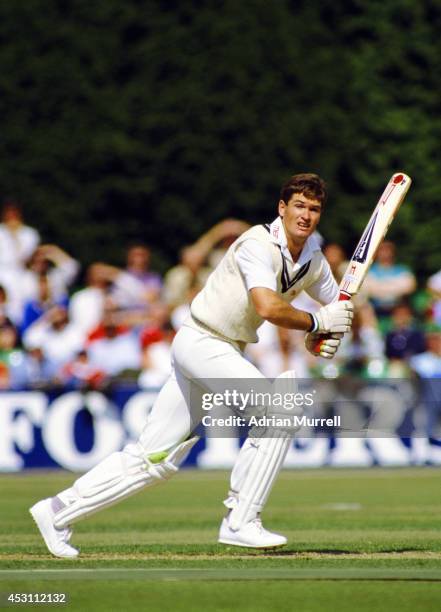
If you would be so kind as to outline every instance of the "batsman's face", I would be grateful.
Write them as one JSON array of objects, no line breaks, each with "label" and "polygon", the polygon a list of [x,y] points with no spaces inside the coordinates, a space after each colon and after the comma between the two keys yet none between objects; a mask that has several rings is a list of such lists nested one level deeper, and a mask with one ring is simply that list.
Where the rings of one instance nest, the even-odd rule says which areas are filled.
[{"label": "batsman's face", "polygon": [[282,218],[287,238],[296,243],[304,242],[315,230],[320,220],[322,209],[321,203],[315,200],[311,200],[303,194],[298,193],[294,193],[287,204],[281,199],[279,203],[279,214]]}]

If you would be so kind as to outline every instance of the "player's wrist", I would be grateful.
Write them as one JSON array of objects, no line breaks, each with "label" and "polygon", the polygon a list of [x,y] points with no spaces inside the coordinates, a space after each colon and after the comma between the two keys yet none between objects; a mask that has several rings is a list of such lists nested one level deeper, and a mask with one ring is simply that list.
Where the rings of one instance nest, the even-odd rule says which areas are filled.
[{"label": "player's wrist", "polygon": [[307,332],[312,333],[317,331],[319,326],[318,320],[317,319],[315,315],[311,313],[307,313],[309,316],[311,321],[311,325],[310,326],[307,330]]}]

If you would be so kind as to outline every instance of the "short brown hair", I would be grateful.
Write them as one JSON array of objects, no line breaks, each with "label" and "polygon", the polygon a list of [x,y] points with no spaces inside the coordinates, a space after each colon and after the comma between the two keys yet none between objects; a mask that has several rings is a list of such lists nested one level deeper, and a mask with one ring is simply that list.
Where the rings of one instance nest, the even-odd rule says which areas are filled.
[{"label": "short brown hair", "polygon": [[282,186],[280,194],[280,199],[284,201],[287,205],[294,193],[302,193],[308,198],[320,202],[323,208],[327,198],[327,192],[326,183],[318,175],[311,173],[304,173],[294,175]]}]

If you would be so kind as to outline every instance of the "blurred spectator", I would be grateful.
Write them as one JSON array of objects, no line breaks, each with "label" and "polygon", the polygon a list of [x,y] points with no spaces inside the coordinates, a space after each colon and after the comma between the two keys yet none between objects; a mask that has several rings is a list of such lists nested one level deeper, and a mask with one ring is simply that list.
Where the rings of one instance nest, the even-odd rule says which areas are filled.
[{"label": "blurred spectator", "polygon": [[9,368],[7,366],[4,362],[0,361],[0,390],[5,390],[10,389],[12,388],[10,378]]},{"label": "blurred spectator", "polygon": [[329,243],[323,248],[323,252],[329,264],[330,264],[331,270],[336,281],[338,285],[342,278],[347,266],[348,262],[345,255],[344,251],[341,246],[335,243]]},{"label": "blurred spectator", "polygon": [[11,270],[21,269],[36,248],[40,241],[39,233],[33,228],[24,224],[21,207],[17,202],[12,201],[8,201],[4,203],[1,214],[0,233],[0,268]]},{"label": "blurred spectator", "polygon": [[162,328],[160,334],[147,333],[141,334],[142,358],[142,371],[138,379],[139,386],[144,388],[155,387],[161,387],[170,375],[171,369],[171,344],[175,334],[175,330],[169,321]]},{"label": "blurred spectator", "polygon": [[[70,301],[70,315],[74,323],[86,333],[90,333],[102,320],[106,307],[114,307],[123,308],[128,305],[138,303],[144,292],[143,283],[132,275],[116,267],[98,262],[88,267],[86,280],[87,286],[73,295]],[[148,316],[148,312],[142,309],[139,314],[131,318],[127,312],[123,318],[129,325],[138,324],[145,321]]]},{"label": "blurred spectator", "polygon": [[441,325],[441,270],[435,274],[428,279],[427,287],[429,291],[432,298],[431,313],[431,317],[436,324]]},{"label": "blurred spectator", "polygon": [[357,374],[371,378],[381,377],[386,374],[386,361],[384,351],[384,343],[374,311],[368,303],[355,310],[351,332],[344,335],[340,348],[332,361],[320,359],[323,374],[327,377],[335,378],[341,372]]},{"label": "blurred spectator", "polygon": [[68,289],[75,279],[79,270],[79,263],[59,247],[52,244],[46,244],[38,247],[30,258],[27,267],[20,281],[24,298],[27,300],[37,299],[40,292],[40,278],[46,275],[48,283],[50,294],[55,301],[60,301],[68,297]]},{"label": "blurred spectator", "polygon": [[[337,283],[339,284],[348,263],[345,258],[345,254],[342,248],[337,243],[330,243],[323,248],[323,252],[329,264],[334,277]],[[319,309],[321,305],[304,291],[303,290],[292,302],[293,306],[298,309],[314,313]]]},{"label": "blurred spectator", "polygon": [[[150,251],[147,246],[139,244],[129,248],[127,254],[127,264],[124,270],[113,269],[118,272],[117,280],[111,284],[110,294],[113,302],[121,311],[121,318],[130,326],[145,324],[154,311],[161,308],[160,300],[162,281],[160,275],[149,270],[150,256]],[[164,314],[166,317],[166,311],[164,307]]]},{"label": "blurred spectator", "polygon": [[54,382],[58,382],[56,378],[57,370],[56,365],[51,363],[45,355],[40,347],[30,347],[25,354],[26,387],[33,389],[40,389],[48,387]]},{"label": "blurred spectator", "polygon": [[2,295],[0,299],[2,308],[8,315],[11,320],[16,326],[20,326],[23,315],[23,292],[20,280],[23,274],[23,270],[18,270],[15,268],[6,269],[0,267],[0,285],[3,290]]},{"label": "blurred spectator", "polygon": [[64,303],[68,298],[68,288],[75,278],[79,269],[79,263],[55,245],[41,245],[31,255],[28,261],[27,268],[19,271],[15,268],[4,269],[0,268],[0,282],[6,291],[9,315],[17,327],[22,327],[25,304],[32,301],[40,301],[41,291],[41,277],[47,277],[48,290],[54,303]]},{"label": "blurred spectator", "polygon": [[10,301],[6,289],[0,284],[0,320],[6,318],[14,322],[16,321],[17,315],[13,305]]},{"label": "blurred spectator", "polygon": [[68,386],[81,389],[96,388],[100,387],[105,380],[106,375],[102,368],[93,365],[90,361],[87,350],[84,349],[79,351],[72,361],[68,362],[62,369],[61,374],[61,380]]},{"label": "blurred spectator", "polygon": [[81,329],[87,334],[98,325],[102,318],[104,308],[106,301],[110,301],[109,290],[112,281],[109,279],[109,275],[105,271],[105,265],[100,263],[95,263],[88,267],[86,275],[86,287],[73,294],[70,300],[69,307],[70,318],[77,327]]},{"label": "blurred spectator", "polygon": [[389,317],[393,308],[416,289],[416,281],[414,275],[407,266],[395,262],[396,249],[394,243],[385,240],[380,246],[378,250],[376,259],[369,272],[365,281],[365,290],[371,301],[378,317]]},{"label": "blurred spectator", "polygon": [[201,290],[202,286],[197,278],[194,278],[193,282],[188,288],[185,294],[186,300],[178,306],[174,308],[170,315],[170,319],[174,329],[177,331],[188,317],[190,313],[190,305],[193,299],[197,294]]},{"label": "blurred spectator", "polygon": [[421,378],[441,378],[441,326],[436,324],[429,324],[426,326],[425,341],[427,349],[422,353],[412,356],[409,361],[412,368]]},{"label": "blurred spectator", "polygon": [[127,252],[127,257],[126,272],[135,278],[142,284],[144,291],[144,297],[147,302],[153,302],[159,299],[162,286],[162,279],[158,273],[153,272],[149,269],[151,253],[149,248],[145,245],[141,244],[137,244],[130,247]]},{"label": "blurred spectator", "polygon": [[429,439],[441,441],[441,430],[440,426],[441,410],[441,326],[434,324],[428,324],[426,328],[426,342],[427,350],[410,358],[410,366],[417,374],[421,379],[421,396],[423,404],[426,410],[426,431]]},{"label": "blurred spectator", "polygon": [[26,383],[25,356],[23,351],[18,346],[18,336],[16,328],[9,322],[5,320],[0,325],[0,388],[7,389],[5,388],[15,389],[24,387]]},{"label": "blurred spectator", "polygon": [[393,308],[391,320],[392,329],[386,334],[386,356],[392,360],[406,360],[416,354],[424,352],[425,348],[425,342],[424,335],[420,330],[416,328],[412,311],[409,305],[405,303],[401,303]]},{"label": "blurred spectator", "polygon": [[309,378],[310,376],[304,344],[304,333],[300,331],[280,328],[268,322],[264,322],[258,330],[259,343],[248,345],[246,351],[247,356],[265,376],[271,379],[277,377],[281,373],[288,370],[295,370],[297,378]]},{"label": "blurred spectator", "polygon": [[47,275],[44,274],[38,277],[37,282],[38,293],[36,298],[28,300],[24,305],[23,316],[22,322],[20,327],[21,335],[25,332],[27,328],[44,314],[51,308],[56,305],[67,307],[68,303],[68,298],[65,296],[57,300],[53,298],[49,279]]},{"label": "blurred spectator", "polygon": [[192,291],[194,287],[202,288],[211,272],[211,268],[204,264],[204,260],[198,252],[191,247],[187,247],[182,250],[180,264],[172,268],[166,273],[164,281],[163,299],[172,309],[189,303],[189,294],[195,295],[196,294]]},{"label": "blurred spectator", "polygon": [[128,370],[135,370],[139,371],[141,368],[141,347],[137,333],[133,330],[129,330],[119,325],[113,311],[109,309],[105,312],[99,333],[95,331],[90,340],[88,346],[88,353],[90,365],[101,370],[108,376],[113,377],[119,375]]},{"label": "blurred spectator", "polygon": [[91,330],[87,336],[86,343],[89,344],[106,336],[106,326],[110,323],[116,327],[116,334],[123,334],[129,331],[129,327],[126,325],[120,322],[119,312],[112,302],[108,301],[104,307],[102,318],[98,324]]},{"label": "blurred spectator", "polygon": [[13,328],[13,323],[4,310],[0,308],[0,327],[12,326]]},{"label": "blurred spectator", "polygon": [[67,308],[60,306],[53,306],[41,317],[28,327],[23,336],[23,344],[27,350],[39,348],[49,363],[50,369],[58,374],[59,370],[69,361],[83,348],[84,340],[84,334],[69,318]]},{"label": "blurred spectator", "polygon": [[243,233],[251,227],[248,223],[237,219],[230,218],[222,221],[215,225],[198,239],[191,247],[196,252],[203,261],[207,262],[212,271],[218,264],[224,255],[229,246]]},{"label": "blurred spectator", "polygon": [[227,219],[215,225],[198,239],[194,244],[182,250],[180,264],[169,270],[165,277],[164,288],[164,301],[173,308],[186,302],[188,297],[188,290],[193,286],[197,285],[202,287],[213,269],[217,265],[229,246],[245,231],[251,227],[247,222],[234,219]]}]

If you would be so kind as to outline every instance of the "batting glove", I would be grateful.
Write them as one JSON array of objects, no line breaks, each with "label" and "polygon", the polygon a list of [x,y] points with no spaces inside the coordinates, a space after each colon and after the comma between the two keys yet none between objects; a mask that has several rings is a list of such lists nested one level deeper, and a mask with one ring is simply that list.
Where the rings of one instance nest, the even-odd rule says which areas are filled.
[{"label": "batting glove", "polygon": [[313,321],[313,326],[309,331],[313,333],[345,333],[350,331],[353,317],[353,303],[350,301],[341,301],[335,302],[321,308],[315,314],[311,314]]},{"label": "batting glove", "polygon": [[342,333],[332,333],[325,336],[321,334],[313,333],[308,333],[305,337],[305,345],[308,351],[315,356],[320,356],[327,359],[332,359],[340,346],[341,340],[344,334]]}]

